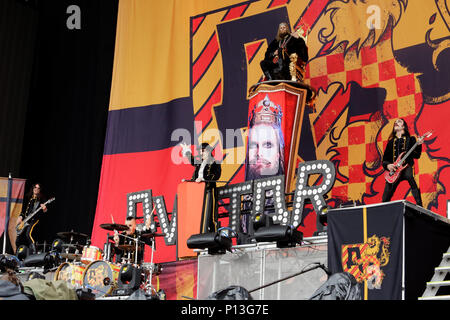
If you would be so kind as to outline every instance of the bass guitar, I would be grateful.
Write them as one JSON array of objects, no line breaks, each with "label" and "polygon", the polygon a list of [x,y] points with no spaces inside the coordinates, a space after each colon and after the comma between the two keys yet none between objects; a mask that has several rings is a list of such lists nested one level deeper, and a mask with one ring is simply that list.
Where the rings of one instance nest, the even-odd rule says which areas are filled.
[{"label": "bass guitar", "polygon": [[393,183],[397,180],[400,175],[401,171],[407,167],[407,164],[403,165],[404,162],[415,148],[417,147],[419,139],[420,140],[422,140],[431,136],[432,135],[432,131],[428,131],[428,132],[421,136],[406,154],[403,152],[400,154],[398,158],[393,164],[396,168],[393,170],[386,170],[384,174],[385,180],[389,183]]},{"label": "bass guitar", "polygon": [[[29,221],[41,210],[42,210],[42,206],[38,206],[40,207],[37,209],[25,218],[21,223],[16,226],[16,231],[18,237],[22,232],[23,232],[26,227],[30,225]],[[43,205],[46,205],[54,201],[55,200],[55,196],[44,203]]]}]

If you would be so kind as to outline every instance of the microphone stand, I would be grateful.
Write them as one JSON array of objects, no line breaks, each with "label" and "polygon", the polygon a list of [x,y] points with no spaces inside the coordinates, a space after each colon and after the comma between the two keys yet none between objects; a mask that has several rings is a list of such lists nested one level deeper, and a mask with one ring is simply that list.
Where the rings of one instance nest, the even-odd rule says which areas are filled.
[{"label": "microphone stand", "polygon": [[277,283],[294,277],[313,270],[319,268],[323,269],[327,274],[329,277],[330,273],[324,265],[320,263],[316,263],[317,265],[305,270],[303,270],[299,272],[294,274],[269,283],[253,289],[247,292],[251,293],[258,290],[262,289]]},{"label": "microphone stand", "polygon": [[156,290],[155,287],[154,289],[152,285],[153,267],[154,269],[153,259],[155,247],[154,245],[155,243],[155,238],[153,238],[152,241],[152,250],[151,257],[150,270],[150,274],[148,279],[148,283],[146,287],[150,289],[150,290],[149,294],[152,295],[152,288],[156,294]]}]

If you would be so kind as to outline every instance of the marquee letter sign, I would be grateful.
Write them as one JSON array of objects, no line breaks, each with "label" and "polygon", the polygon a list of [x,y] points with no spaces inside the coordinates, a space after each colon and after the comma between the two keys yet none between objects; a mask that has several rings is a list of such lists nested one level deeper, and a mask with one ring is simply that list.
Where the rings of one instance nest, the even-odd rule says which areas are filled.
[{"label": "marquee letter sign", "polygon": [[[166,207],[165,201],[163,196],[158,196],[153,198],[156,206],[156,211],[161,229],[164,234],[164,238],[166,245],[172,245],[176,244],[176,239],[177,233],[176,234],[177,227],[176,229],[177,223],[177,196],[175,196],[174,204],[171,217],[171,220],[169,220],[168,213]],[[152,227],[152,232],[156,232],[156,226],[154,231]],[[153,222],[151,226],[154,226]]]},{"label": "marquee letter sign", "polygon": [[[310,199],[316,213],[317,215],[322,208],[326,206],[326,202],[324,198],[324,195],[329,192],[334,184],[336,175],[334,166],[332,162],[327,160],[317,160],[315,161],[311,161],[300,163],[298,169],[297,178],[291,222],[294,227],[298,227],[302,219],[303,208],[306,200]],[[308,186],[308,178],[314,174],[320,174],[322,182],[318,185]]]},{"label": "marquee letter sign", "polygon": [[[267,212],[267,198],[272,198],[274,212],[270,214],[274,224],[291,225],[295,228],[299,227],[303,218],[303,211],[306,201],[310,200],[316,213],[320,213],[327,204],[324,197],[331,189],[335,183],[336,173],[333,163],[328,160],[318,160],[300,163],[298,167],[296,187],[294,191],[292,209],[286,205],[285,176],[281,175],[225,186],[217,188],[217,202],[228,198],[229,227],[237,233],[241,232],[240,228],[241,212],[246,208],[242,208],[242,196],[250,196],[252,200],[251,215],[251,222],[255,222],[259,216]],[[175,198],[173,211],[170,221],[163,196],[152,197],[152,190],[144,190],[144,191],[127,194],[128,204],[128,216],[136,217],[136,204],[142,201],[145,219],[151,219],[151,232],[156,232],[157,228],[154,220],[154,216],[151,212],[153,202],[156,207],[155,213],[158,218],[160,227],[164,235],[166,245],[175,245],[177,241],[177,197]],[[315,181],[309,186],[308,182],[313,175],[318,175]],[[253,233],[253,229],[250,223],[249,234]]]},{"label": "marquee letter sign", "polygon": [[152,204],[152,189],[140,191],[138,192],[128,193],[127,196],[128,204],[127,217],[137,218],[137,204],[142,203],[144,218],[146,222],[148,218],[153,220],[151,213],[153,205]]},{"label": "marquee letter sign", "polygon": [[241,207],[241,197],[244,195],[251,195],[253,192],[253,181],[247,181],[247,182],[226,186],[221,187],[217,188],[217,201],[223,200],[228,198],[230,202],[229,218],[229,227],[236,233],[241,232],[239,227],[240,223]]}]

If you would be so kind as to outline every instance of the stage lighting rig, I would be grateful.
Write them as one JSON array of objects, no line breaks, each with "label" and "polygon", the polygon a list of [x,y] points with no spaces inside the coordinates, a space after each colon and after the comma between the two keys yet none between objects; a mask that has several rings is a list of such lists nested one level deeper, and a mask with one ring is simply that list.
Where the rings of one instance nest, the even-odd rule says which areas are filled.
[{"label": "stage lighting rig", "polygon": [[187,244],[188,248],[193,249],[208,249],[208,254],[224,254],[227,250],[231,252],[232,240],[230,232],[236,235],[233,229],[227,228],[219,228],[217,232],[204,233],[200,234],[193,235],[187,240]]},{"label": "stage lighting rig", "polygon": [[118,295],[130,295],[134,292],[139,289],[142,282],[144,282],[142,269],[135,266],[131,264],[124,264],[120,269],[118,279],[118,287],[113,294]]},{"label": "stage lighting rig", "polygon": [[302,242],[303,238],[303,233],[297,230],[293,226],[285,225],[270,225],[272,226],[261,227],[256,231],[254,237],[257,242],[276,242],[278,248],[294,247]]}]

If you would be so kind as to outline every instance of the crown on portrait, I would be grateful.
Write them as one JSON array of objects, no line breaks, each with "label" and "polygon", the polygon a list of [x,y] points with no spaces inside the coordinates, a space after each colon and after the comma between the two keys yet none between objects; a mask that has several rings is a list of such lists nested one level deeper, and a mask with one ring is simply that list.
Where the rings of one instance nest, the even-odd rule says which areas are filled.
[{"label": "crown on portrait", "polygon": [[265,98],[255,105],[252,111],[249,121],[252,125],[263,123],[280,125],[281,121],[282,114],[281,107],[270,100],[267,94],[266,94]]}]

